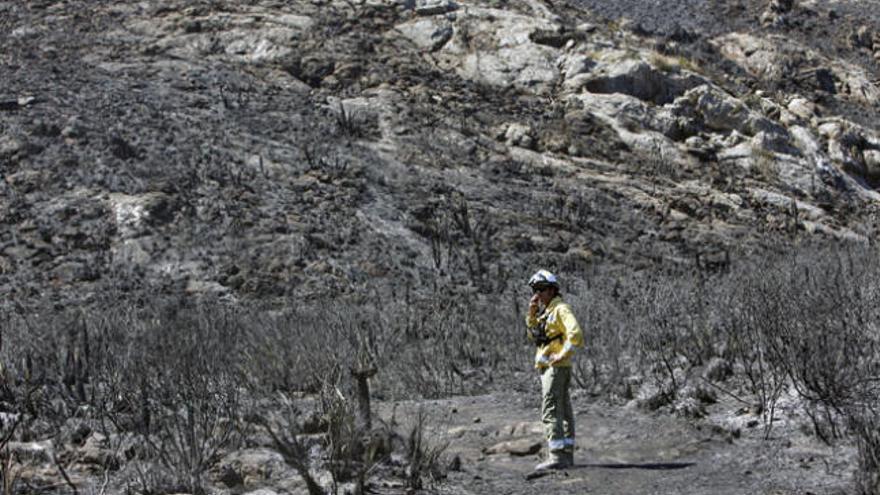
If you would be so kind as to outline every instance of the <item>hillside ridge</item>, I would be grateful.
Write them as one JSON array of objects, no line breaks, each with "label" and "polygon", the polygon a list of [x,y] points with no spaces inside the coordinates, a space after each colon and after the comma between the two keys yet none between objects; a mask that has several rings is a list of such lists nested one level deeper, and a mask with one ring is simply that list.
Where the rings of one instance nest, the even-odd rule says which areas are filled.
[{"label": "hillside ridge", "polygon": [[3,287],[27,297],[45,293],[61,299],[100,292],[102,284],[141,284],[239,298],[354,292],[377,280],[420,288],[439,284],[492,292],[508,289],[498,275],[522,273],[541,263],[574,275],[594,265],[716,264],[800,242],[870,242],[875,232],[880,156],[877,22],[854,2],[677,2],[503,1],[249,2],[83,3],[71,1],[0,2],[5,26],[0,141],[4,221],[0,264]]}]

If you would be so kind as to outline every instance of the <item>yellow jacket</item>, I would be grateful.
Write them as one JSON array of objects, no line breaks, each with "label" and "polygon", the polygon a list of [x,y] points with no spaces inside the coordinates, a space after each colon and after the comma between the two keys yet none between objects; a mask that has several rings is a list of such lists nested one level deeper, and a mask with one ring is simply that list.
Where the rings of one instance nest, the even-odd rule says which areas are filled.
[{"label": "yellow jacket", "polygon": [[545,345],[537,348],[535,359],[535,367],[540,369],[551,366],[550,355],[562,353],[563,359],[551,365],[557,367],[570,367],[574,348],[579,348],[584,346],[583,333],[569,305],[563,301],[561,296],[556,295],[541,314],[533,316],[527,313],[526,318],[526,324],[528,328],[527,335],[530,340],[534,340],[531,330],[543,324],[545,336],[552,339],[557,336],[562,336],[562,338],[557,338]]}]

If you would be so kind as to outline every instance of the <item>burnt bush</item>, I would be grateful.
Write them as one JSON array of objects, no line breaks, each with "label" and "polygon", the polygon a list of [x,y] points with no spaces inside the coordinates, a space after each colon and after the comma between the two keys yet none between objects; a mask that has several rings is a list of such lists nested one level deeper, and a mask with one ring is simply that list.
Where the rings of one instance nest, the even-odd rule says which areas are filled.
[{"label": "burnt bush", "polygon": [[[528,294],[525,286],[509,278],[497,283],[512,290],[496,296],[438,282],[426,294],[406,286],[365,286],[360,293],[314,301],[229,301],[134,287],[89,307],[70,308],[9,299],[3,306],[0,399],[5,410],[21,414],[10,440],[53,437],[72,414],[118,438],[136,440],[137,448],[127,450],[127,465],[110,470],[118,483],[146,492],[168,489],[206,490],[206,474],[223,454],[245,444],[255,431],[276,432],[278,449],[292,459],[305,447],[281,431],[297,431],[314,413],[320,418],[323,458],[297,467],[305,472],[328,468],[341,485],[354,482],[362,491],[393,445],[369,439],[394,437],[375,433],[380,421],[371,422],[371,400],[421,399],[520,387],[517,372],[530,370],[532,350],[524,337],[523,318]],[[561,273],[565,296],[584,328],[587,347],[576,361],[575,381],[593,393],[617,400],[643,399],[656,408],[697,397],[691,392],[712,380],[733,380],[748,393],[738,398],[759,408],[769,437],[779,397],[792,391],[800,396],[814,432],[827,442],[852,441],[858,446],[860,467],[856,483],[863,494],[876,493],[877,435],[880,357],[877,326],[880,297],[876,254],[869,248],[833,249],[803,246],[777,256],[733,260],[729,270],[709,272],[688,264],[639,272],[593,267],[577,273]],[[735,375],[708,379],[704,371],[714,359],[730,363]],[[284,407],[296,412],[285,421],[259,422],[252,419]],[[412,446],[413,472],[430,473]],[[311,413],[301,416],[302,397],[311,397]],[[734,390],[737,386],[713,383],[713,390]]]},{"label": "burnt bush", "polygon": [[[383,398],[421,398],[483,390],[522,354],[518,314],[451,294],[430,302],[400,299],[366,291],[361,299],[273,305],[173,294],[146,287],[129,287],[114,299],[95,301],[92,307],[69,308],[25,301],[18,306],[7,302],[2,313],[2,398],[5,410],[17,413],[15,426],[4,431],[5,441],[42,439],[59,435],[69,419],[101,433],[114,451],[101,469],[116,487],[141,493],[158,493],[170,490],[203,493],[210,489],[208,473],[226,453],[246,445],[256,432],[275,433],[277,449],[292,460],[304,447],[286,432],[305,419],[294,415],[279,423],[254,420],[283,406],[299,412],[306,396],[319,399],[311,412],[321,420],[323,462],[290,464],[302,472],[324,468],[333,475],[334,491],[351,482],[362,492],[375,465],[387,459],[394,432],[379,421],[370,422],[370,394]],[[412,485],[418,476],[430,476],[440,451],[424,454],[418,441],[409,454],[416,465],[404,475]],[[495,325],[503,319],[511,323],[504,330],[506,346],[489,345],[500,336]]]},{"label": "burnt bush", "polygon": [[645,273],[593,272],[573,299],[576,314],[580,315],[587,335],[587,359],[578,360],[577,379],[582,386],[617,397],[632,398],[635,386],[651,382],[658,393],[645,404],[654,407],[675,403],[681,391],[695,382],[708,381],[701,372],[713,357],[732,363],[736,380],[744,384],[749,394],[735,397],[753,405],[763,418],[765,438],[770,436],[779,398],[789,391],[800,397],[814,433],[828,443],[851,439],[859,448],[859,471],[856,482],[861,494],[877,494],[878,444],[876,435],[880,346],[880,290],[877,254],[871,247],[801,245],[779,255],[736,260],[728,271],[708,273],[698,269],[653,270]]},{"label": "burnt bush", "polygon": [[711,358],[720,355],[724,346],[719,337],[718,330],[720,314],[714,300],[721,297],[722,289],[716,285],[714,280],[686,267],[672,267],[665,269],[639,273],[620,270],[595,270],[585,274],[586,282],[578,285],[574,294],[568,298],[580,320],[586,335],[586,359],[577,360],[578,371],[576,379],[581,385],[616,398],[631,399],[639,386],[649,381],[658,391],[660,402],[669,403],[677,398],[680,391],[695,379],[690,371],[706,365]]}]

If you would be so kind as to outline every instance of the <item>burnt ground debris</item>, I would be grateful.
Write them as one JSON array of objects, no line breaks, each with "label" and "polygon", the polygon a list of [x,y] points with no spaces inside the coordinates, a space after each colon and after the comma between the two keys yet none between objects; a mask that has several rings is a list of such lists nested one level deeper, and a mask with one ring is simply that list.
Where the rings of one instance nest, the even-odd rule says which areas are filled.
[{"label": "burnt ground debris", "polygon": [[[388,6],[366,6],[363,11],[318,2],[298,7],[318,21],[283,61],[266,65],[232,62],[222,53],[194,62],[126,24],[134,18],[158,23],[171,13],[186,10],[193,16],[237,12],[259,3],[175,1],[156,6],[133,2],[0,2],[0,140],[3,222],[0,282],[9,301],[48,300],[63,308],[94,299],[107,287],[123,292],[151,285],[175,295],[213,292],[237,298],[320,298],[328,294],[356,294],[365,286],[385,279],[398,296],[408,291],[516,292],[518,275],[550,256],[565,273],[587,273],[595,263],[623,265],[636,272],[666,263],[723,271],[732,257],[788,251],[793,233],[785,212],[767,205],[747,204],[755,214],[744,220],[729,218],[688,193],[669,201],[695,221],[679,221],[620,192],[624,186],[652,195],[651,180],[665,185],[688,180],[722,183],[733,193],[762,178],[721,173],[718,169],[682,169],[636,157],[605,122],[542,97],[485,86],[437,69],[409,46],[389,45],[383,36],[402,11]],[[570,492],[569,485],[598,493],[742,493],[743,489],[836,493],[846,488],[852,465],[815,445],[816,438],[780,435],[762,444],[753,424],[734,442],[734,428],[705,431],[666,416],[602,410],[592,398],[582,394],[584,432],[578,470],[533,481],[544,491]],[[828,53],[844,53],[876,70],[870,55],[850,48],[847,39],[864,20],[864,6],[846,2],[795,9],[788,24],[774,28],[756,27],[765,2],[553,2],[570,8],[571,23],[599,20],[579,8],[588,7],[610,19],[633,17],[646,44],[698,60],[718,83],[731,89],[803,90],[833,110],[876,129],[876,109],[859,107],[835,97],[821,81],[760,81],[721,60],[704,38],[734,30],[777,31]],[[534,493],[522,480],[536,460],[483,455],[477,450],[514,421],[534,422],[533,390],[526,389],[513,413],[493,396],[476,398],[471,413],[468,398],[450,399],[459,412],[464,439],[456,448],[473,463],[436,490],[454,493]],[[541,129],[534,145],[536,151],[566,150],[572,139],[588,136],[577,170],[538,166],[501,151],[496,129],[512,115]],[[339,102],[372,90],[403,94],[392,126],[394,151],[390,153],[377,117],[367,108],[347,108]],[[866,218],[843,198],[832,198],[830,208],[842,224],[859,225]],[[212,32],[210,21],[162,28],[183,33]],[[717,220],[734,222],[737,228],[721,231],[704,228]],[[658,429],[664,435],[653,450],[641,448]],[[682,436],[693,440],[690,452],[676,452]],[[619,174],[623,181],[600,180],[603,173]],[[486,429],[471,430],[478,413]],[[596,180],[574,180],[582,172]],[[498,411],[494,420],[480,411]],[[757,422],[753,411],[741,416]]]}]

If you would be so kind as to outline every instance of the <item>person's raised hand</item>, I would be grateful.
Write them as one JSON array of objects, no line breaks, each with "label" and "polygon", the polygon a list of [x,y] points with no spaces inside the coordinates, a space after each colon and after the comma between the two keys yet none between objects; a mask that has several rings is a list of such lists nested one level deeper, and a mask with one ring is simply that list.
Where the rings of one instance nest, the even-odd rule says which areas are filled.
[{"label": "person's raised hand", "polygon": [[531,298],[529,304],[529,313],[533,315],[537,313],[539,303],[540,301],[539,296],[536,292]]}]

